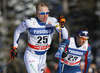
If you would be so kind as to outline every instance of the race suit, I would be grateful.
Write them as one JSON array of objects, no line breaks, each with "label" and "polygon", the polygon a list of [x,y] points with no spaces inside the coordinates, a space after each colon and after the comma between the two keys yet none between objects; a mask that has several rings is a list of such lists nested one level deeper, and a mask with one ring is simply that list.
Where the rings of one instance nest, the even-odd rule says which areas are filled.
[{"label": "race suit", "polygon": [[[20,25],[16,30],[14,36],[14,44],[13,42],[14,46],[13,44],[14,47],[18,47],[18,41],[21,33],[27,30],[28,34],[28,46],[25,52],[24,56],[24,60],[28,73],[43,73],[43,71],[46,61],[46,55],[47,51],[50,47],[50,46],[54,32],[55,28],[58,33],[59,31],[59,24],[56,19],[57,18],[52,17],[48,17],[47,22],[44,23],[42,22],[36,17],[36,18],[27,19],[20,24]],[[68,37],[68,32],[66,28],[64,27],[65,28],[61,28],[61,30],[62,34],[61,34],[63,39],[67,39]]]},{"label": "race suit", "polygon": [[[64,63],[64,66],[63,73],[81,73],[80,67],[79,64],[81,60],[81,59],[85,54],[85,67],[83,73],[87,73],[90,65],[91,60],[90,56],[91,52],[91,48],[89,44],[88,45],[88,41],[85,42],[82,46],[78,46],[76,40],[77,39],[73,37],[69,37],[71,38],[64,40],[61,46],[61,49],[59,48],[55,55],[56,58],[59,58],[59,54],[60,50],[62,55],[63,50],[64,51],[68,52],[67,56],[65,58],[61,58],[61,64],[62,62],[61,66],[61,68]],[[57,72],[58,73],[59,73],[59,66]]]}]

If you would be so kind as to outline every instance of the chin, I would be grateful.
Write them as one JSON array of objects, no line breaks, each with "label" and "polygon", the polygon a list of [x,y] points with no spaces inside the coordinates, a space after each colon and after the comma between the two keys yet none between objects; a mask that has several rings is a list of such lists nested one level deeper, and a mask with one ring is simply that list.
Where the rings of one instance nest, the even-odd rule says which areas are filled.
[{"label": "chin", "polygon": [[83,45],[85,44],[81,44],[81,46]]},{"label": "chin", "polygon": [[79,46],[82,46],[82,44],[79,44]]},{"label": "chin", "polygon": [[44,22],[48,21],[46,20],[44,21],[42,22]]}]

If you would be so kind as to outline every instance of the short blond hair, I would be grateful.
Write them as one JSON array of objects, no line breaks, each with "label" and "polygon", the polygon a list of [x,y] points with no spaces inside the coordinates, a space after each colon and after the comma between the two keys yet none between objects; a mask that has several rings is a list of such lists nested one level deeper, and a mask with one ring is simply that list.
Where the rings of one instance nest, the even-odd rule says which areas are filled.
[{"label": "short blond hair", "polygon": [[48,9],[48,5],[46,3],[42,2],[41,2],[37,4],[36,7],[36,11],[38,11],[40,7],[46,6]]}]

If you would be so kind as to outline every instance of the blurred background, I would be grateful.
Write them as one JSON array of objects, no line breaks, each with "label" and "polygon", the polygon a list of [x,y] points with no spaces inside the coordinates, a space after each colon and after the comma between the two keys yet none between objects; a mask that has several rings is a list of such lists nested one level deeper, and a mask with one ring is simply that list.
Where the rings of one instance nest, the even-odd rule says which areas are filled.
[{"label": "blurred background", "polygon": [[[58,18],[59,14],[63,14],[66,19],[66,23],[65,26],[68,30],[69,36],[75,36],[77,30],[82,26],[84,26],[88,28],[89,32],[89,36],[90,36],[89,40],[89,44],[90,44],[92,48],[91,52],[92,51],[91,57],[92,59],[90,68],[88,73],[100,73],[100,0],[0,0],[0,70],[10,59],[10,51],[12,47],[13,41],[13,37],[15,29],[20,25],[23,20],[33,17],[36,17],[36,7],[35,9],[36,3],[43,1],[41,2],[43,2],[47,3],[50,9],[50,16],[52,16]],[[6,67],[5,67],[1,73],[27,73],[25,65],[23,60],[23,56],[26,48],[27,48],[27,32],[25,32],[21,34],[19,42],[19,50],[18,57],[14,60]],[[56,73],[57,66],[58,60],[57,61],[54,57],[55,52],[56,52],[59,45],[58,34],[55,32],[51,46],[52,47],[48,50],[47,57],[47,63],[46,67],[49,68],[50,71],[46,72],[49,73]],[[79,64],[81,65],[81,70],[82,70],[84,66],[84,62],[83,61]]]}]

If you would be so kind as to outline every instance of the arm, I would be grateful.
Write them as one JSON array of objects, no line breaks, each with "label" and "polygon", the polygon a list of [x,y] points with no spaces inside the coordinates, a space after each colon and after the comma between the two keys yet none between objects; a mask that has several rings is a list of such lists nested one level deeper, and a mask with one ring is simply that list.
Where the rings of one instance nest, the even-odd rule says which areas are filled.
[{"label": "arm", "polygon": [[65,51],[66,51],[70,41],[69,39],[65,39],[62,43],[61,48],[60,50],[59,48],[55,55],[56,58],[59,58],[59,52],[61,51],[62,54],[64,50]]},{"label": "arm", "polygon": [[56,18],[53,18],[53,23],[54,21],[56,31],[59,33],[59,29],[61,26],[61,35],[63,39],[68,39],[68,32],[66,28],[65,29],[64,25],[66,21],[65,19],[61,14],[58,19],[58,22]]},{"label": "arm", "polygon": [[65,29],[64,25],[66,21],[63,15],[61,15],[58,17],[58,21],[60,25],[61,29],[61,34],[63,39],[68,39],[68,32],[66,28]]},{"label": "arm", "polygon": [[69,44],[70,40],[68,39],[67,39],[63,41],[62,46],[64,49],[62,53],[62,58],[65,58],[68,54],[67,48]]},{"label": "arm", "polygon": [[66,51],[67,49],[67,45],[68,47],[70,40],[68,39],[70,38],[66,39],[62,42],[61,47],[65,49],[62,51]]},{"label": "arm", "polygon": [[18,41],[21,33],[25,31],[27,29],[26,22],[27,21],[23,21],[20,26],[16,29],[14,35],[14,39],[13,46],[10,52],[10,55],[12,59],[16,59],[14,58],[17,57],[18,51]]},{"label": "arm", "polygon": [[[62,28],[61,29],[61,37],[64,39],[68,39],[68,32],[66,28],[64,27]],[[59,33],[59,27],[57,27],[55,28],[58,33]]]},{"label": "arm", "polygon": [[88,71],[91,61],[91,56],[90,58],[91,54],[91,48],[92,47],[88,46],[88,50],[85,55],[85,65],[84,72],[82,73],[88,73]]},{"label": "arm", "polygon": [[15,31],[14,35],[13,46],[14,47],[18,48],[16,47],[18,47],[18,43],[19,39],[21,33],[25,31],[27,28],[26,21],[23,21]]},{"label": "arm", "polygon": [[63,39],[68,39],[68,32],[66,28],[64,27],[65,28],[61,28],[61,35]]}]

